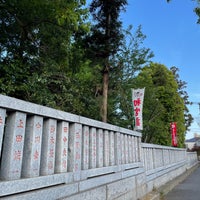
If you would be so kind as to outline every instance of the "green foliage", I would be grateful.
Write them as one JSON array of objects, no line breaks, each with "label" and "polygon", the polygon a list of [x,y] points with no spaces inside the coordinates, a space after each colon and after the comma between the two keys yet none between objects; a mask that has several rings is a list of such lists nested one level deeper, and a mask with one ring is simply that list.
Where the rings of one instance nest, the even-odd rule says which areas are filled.
[{"label": "green foliage", "polygon": [[145,87],[144,113],[143,115],[144,119],[143,141],[146,142],[159,144],[166,145],[171,145],[170,122],[177,122],[178,142],[180,147],[183,147],[186,128],[185,126],[184,109],[185,107],[183,99],[179,94],[178,89],[178,85],[173,73],[169,70],[163,65],[155,63],[151,63],[150,65],[143,68],[140,74],[136,78],[134,88],[141,87]]},{"label": "green foliage", "polygon": [[[90,6],[90,12],[93,18],[94,22],[94,23],[91,28],[91,33],[89,37],[88,38],[88,44],[91,48],[90,47],[90,51],[96,58],[100,58],[101,62],[102,60],[102,59],[106,59],[110,56],[116,54],[122,41],[123,37],[123,35],[121,31],[122,23],[119,19],[120,11],[124,9],[125,5],[127,5],[127,1],[125,0],[112,1],[108,0],[93,0]],[[103,60],[104,64],[106,60]]]},{"label": "green foliage", "polygon": [[185,130],[190,126],[192,118],[186,106],[189,102],[187,93],[183,90],[186,86],[185,82],[179,80],[177,67],[169,70],[163,65],[154,63],[148,64],[153,55],[149,48],[144,47],[143,42],[146,36],[142,32],[141,26],[132,34],[132,25],[126,30],[122,30],[122,23],[119,19],[120,11],[124,10],[127,1],[93,0],[90,9],[92,15],[94,20],[90,29],[88,21],[88,10],[84,8],[85,0],[74,0],[68,1],[62,0],[50,1],[30,0],[32,1],[20,0],[2,0],[0,4],[0,85],[0,93],[48,106],[95,119],[100,120],[101,116],[99,111],[102,109],[102,102],[104,94],[103,85],[104,87],[103,79],[105,74],[109,76],[107,82],[109,98],[107,99],[108,115],[108,122],[114,124],[127,128],[133,128],[132,122],[133,122],[131,98],[131,88],[145,87],[144,116],[144,129],[142,138],[144,142],[150,142],[160,144],[171,145],[171,139],[169,127],[170,122],[176,121],[178,125],[178,137],[180,146],[183,145]]},{"label": "green foliage", "polygon": [[[1,83],[0,92],[1,93],[38,103],[55,107],[64,108],[66,95],[68,91],[67,88],[71,88],[72,82],[69,78],[75,70],[76,72],[80,66],[86,62],[83,58],[83,51],[78,49],[78,45],[74,40],[75,34],[78,32],[84,32],[88,29],[88,25],[86,22],[87,10],[82,8],[86,1],[81,0],[63,1],[65,0],[53,1],[47,1],[33,0],[29,1],[23,0],[17,1],[10,0],[6,1],[1,1],[0,8],[0,13],[1,17],[0,24],[0,85]],[[77,48],[77,52],[73,50]]]},{"label": "green foliage", "polygon": [[122,30],[121,32],[122,23],[119,19],[120,11],[124,9],[124,7],[127,3],[127,0],[110,1],[112,0],[93,0],[90,6],[90,11],[93,18],[94,23],[91,28],[91,32],[86,39],[88,53],[87,54],[93,65],[97,65],[101,66],[100,75],[102,72],[102,79],[100,84],[102,84],[102,102],[100,106],[100,114],[102,118],[102,121],[107,122],[108,98],[108,93],[110,73],[111,64],[110,61],[110,57],[115,55],[119,51],[119,47],[122,43],[123,35]]},{"label": "green foliage", "polygon": [[132,128],[132,124],[133,118],[131,112],[131,95],[130,91],[134,84],[134,79],[140,71],[144,65],[148,63],[153,56],[153,54],[149,48],[145,48],[143,44],[144,40],[145,40],[145,36],[142,32],[141,25],[135,30],[133,31],[131,26],[126,30],[124,32],[124,39],[120,47],[120,51],[112,58],[110,82],[110,86],[109,90],[110,98],[108,117],[109,122],[128,128]]},{"label": "green foliage", "polygon": [[170,69],[172,72],[175,78],[178,85],[178,92],[181,98],[183,99],[185,108],[184,109],[184,114],[186,130],[189,130],[189,128],[193,120],[193,118],[191,114],[190,115],[189,110],[187,106],[187,105],[191,105],[193,103],[189,101],[189,97],[188,94],[185,89],[186,89],[187,85],[187,83],[186,82],[179,79],[179,75],[178,73],[179,69],[178,68],[174,66],[175,67],[171,67]]}]

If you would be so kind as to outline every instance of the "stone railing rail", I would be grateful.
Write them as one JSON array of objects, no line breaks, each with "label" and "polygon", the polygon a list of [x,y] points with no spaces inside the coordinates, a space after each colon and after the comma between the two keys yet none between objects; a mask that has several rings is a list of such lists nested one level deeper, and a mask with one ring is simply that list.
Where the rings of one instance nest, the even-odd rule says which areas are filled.
[{"label": "stone railing rail", "polygon": [[151,144],[147,144],[143,143],[142,145],[143,149],[144,163],[145,169],[147,174],[149,174],[153,172],[155,170],[166,168],[172,165],[178,165],[176,164],[181,163],[185,162],[186,158],[186,153],[185,149],[169,147],[168,146],[164,146]]},{"label": "stone railing rail", "polygon": [[198,157],[197,159],[197,153],[195,152],[187,152],[187,168],[191,168],[192,166],[196,165],[197,161]]},{"label": "stone railing rail", "polygon": [[[143,143],[142,145],[144,164],[146,176],[146,180],[147,186],[146,191],[149,192],[153,190],[155,188],[157,188],[181,174],[185,171],[187,166],[190,168],[193,166],[194,162],[194,160],[193,160],[193,164],[192,162],[188,163],[187,159],[188,159],[190,158],[187,158],[192,156],[187,154],[186,149],[169,147],[160,145],[148,144]],[[195,157],[194,157],[190,159],[193,159],[195,159]],[[196,161],[197,163],[197,158],[196,156]]]},{"label": "stone railing rail", "polygon": [[34,199],[40,200],[49,199],[62,199],[73,200],[78,199],[91,200],[95,199],[104,200],[109,200],[118,198],[125,199],[137,199],[142,197],[154,187],[169,180],[184,172],[185,170],[197,164],[197,155],[194,153],[186,153],[185,149],[174,148],[157,145],[141,143],[141,133],[90,119],[80,116],[38,105],[2,95],[0,95],[0,199],[17,199],[21,200]]}]

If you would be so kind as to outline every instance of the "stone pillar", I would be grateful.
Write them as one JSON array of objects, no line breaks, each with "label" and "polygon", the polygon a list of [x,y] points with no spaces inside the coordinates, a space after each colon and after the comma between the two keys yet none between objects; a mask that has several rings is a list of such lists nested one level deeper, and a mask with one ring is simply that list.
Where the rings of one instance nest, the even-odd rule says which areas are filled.
[{"label": "stone pillar", "polygon": [[152,170],[154,166],[153,165],[153,150],[154,149],[150,148],[150,165]]},{"label": "stone pillar", "polygon": [[128,139],[127,135],[124,135],[124,140],[125,142],[124,147],[125,149],[124,148],[125,154],[125,163],[128,163]]},{"label": "stone pillar", "polygon": [[138,138],[137,137],[133,137],[135,138],[135,146],[136,158],[136,162],[139,162],[139,153],[138,142]]},{"label": "stone pillar", "polygon": [[41,153],[42,136],[43,124],[43,118],[39,116],[32,116],[27,119],[26,128],[25,140],[24,147],[23,161],[22,170],[22,177],[35,177],[39,176],[40,167]]},{"label": "stone pillar", "polygon": [[147,155],[147,159],[148,163],[147,161],[148,166],[148,170],[149,170],[153,169],[151,167],[152,163],[151,154],[151,148],[147,148],[148,154]]},{"label": "stone pillar", "polygon": [[5,133],[3,147],[3,153],[1,163],[1,179],[6,180],[10,180],[19,179],[21,175],[22,162],[23,156],[24,140],[25,130],[26,118],[26,114],[19,112],[15,112],[11,114],[10,114],[7,119]]},{"label": "stone pillar", "polygon": [[107,166],[109,166],[109,134],[107,130],[105,130],[104,133],[104,164],[105,168]]},{"label": "stone pillar", "polygon": [[154,148],[152,149],[153,153],[153,167],[155,170],[157,166],[156,161],[156,149]]},{"label": "stone pillar", "polygon": [[73,172],[74,172],[74,180],[76,181],[80,180],[81,163],[82,139],[82,125],[78,123],[74,123],[70,125],[69,136],[69,152],[68,163],[69,163],[68,167],[68,171]]},{"label": "stone pillar", "polygon": [[55,154],[56,140],[57,122],[56,120],[52,119],[47,119],[44,121],[43,132],[42,144],[41,161],[40,174],[43,175],[50,175],[54,174],[55,164]]},{"label": "stone pillar", "polygon": [[4,132],[5,120],[6,114],[6,110],[5,109],[1,109],[0,107],[0,159],[1,157],[1,153],[2,143]]},{"label": "stone pillar", "polygon": [[114,132],[111,131],[109,134],[109,154],[110,152],[109,159],[109,165],[111,166],[115,165],[115,154],[114,150],[115,152],[114,143]]},{"label": "stone pillar", "polygon": [[102,129],[98,129],[97,132],[97,167],[103,167],[103,131]]},{"label": "stone pillar", "polygon": [[62,173],[67,172],[67,168],[68,150],[68,140],[69,128],[69,124],[68,122],[62,121],[63,122],[59,122],[57,126],[56,146],[56,150],[55,171],[57,173]]},{"label": "stone pillar", "polygon": [[147,171],[149,169],[148,162],[148,147],[145,147],[145,165]]},{"label": "stone pillar", "polygon": [[138,137],[138,154],[139,160],[137,161],[142,162],[142,148],[141,145],[142,147],[141,143],[142,145],[141,138],[142,137]]},{"label": "stone pillar", "polygon": [[132,154],[132,158],[133,162],[136,162],[136,149],[135,142],[135,138],[133,135],[131,139],[132,143],[132,149],[133,147]]},{"label": "stone pillar", "polygon": [[161,160],[161,166],[164,166],[164,149],[160,149],[161,153],[161,157],[160,162]]},{"label": "stone pillar", "polygon": [[96,158],[96,128],[92,128],[94,127],[90,128],[90,137],[89,146],[90,144],[89,150],[90,148],[89,153],[89,167],[92,168],[96,168],[97,159]]},{"label": "stone pillar", "polygon": [[129,154],[129,163],[132,163],[133,161],[133,154],[132,156],[133,152],[132,141],[132,136],[129,135],[128,138]]},{"label": "stone pillar", "polygon": [[89,127],[87,126],[83,126],[83,135],[82,139],[83,137],[82,144],[83,142],[82,149],[82,153],[83,151],[82,157],[83,155],[82,169],[84,170],[89,169]]},{"label": "stone pillar", "polygon": [[115,163],[118,165],[122,164],[122,149],[121,140],[121,136],[119,132],[118,131],[115,135]]},{"label": "stone pillar", "polygon": [[121,144],[122,158],[122,164],[125,164],[125,139],[124,134],[121,134]]}]

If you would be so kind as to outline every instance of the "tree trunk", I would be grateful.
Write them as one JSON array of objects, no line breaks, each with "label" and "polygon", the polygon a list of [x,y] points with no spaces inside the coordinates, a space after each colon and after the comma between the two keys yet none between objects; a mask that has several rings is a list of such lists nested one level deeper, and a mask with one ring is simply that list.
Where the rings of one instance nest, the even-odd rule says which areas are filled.
[{"label": "tree trunk", "polygon": [[103,122],[107,122],[107,111],[108,93],[109,77],[109,72],[106,68],[106,70],[104,70],[103,75],[103,96],[101,112],[102,120]]}]

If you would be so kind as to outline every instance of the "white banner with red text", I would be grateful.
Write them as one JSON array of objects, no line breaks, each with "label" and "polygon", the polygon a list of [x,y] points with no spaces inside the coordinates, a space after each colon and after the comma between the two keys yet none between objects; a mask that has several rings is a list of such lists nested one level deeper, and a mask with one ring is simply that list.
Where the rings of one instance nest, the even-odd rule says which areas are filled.
[{"label": "white banner with red text", "polygon": [[143,130],[143,118],[142,114],[143,106],[144,96],[145,88],[141,88],[143,89],[132,89],[132,97],[133,109],[135,122],[134,125],[134,130]]}]

